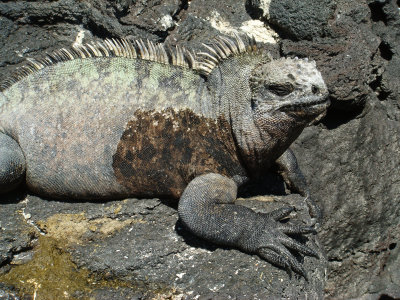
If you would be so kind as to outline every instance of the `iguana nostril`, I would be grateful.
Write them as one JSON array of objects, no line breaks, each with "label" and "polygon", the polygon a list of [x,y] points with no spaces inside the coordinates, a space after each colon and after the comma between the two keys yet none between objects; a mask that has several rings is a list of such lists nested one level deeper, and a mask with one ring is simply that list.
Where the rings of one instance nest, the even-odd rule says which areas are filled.
[{"label": "iguana nostril", "polygon": [[320,91],[318,87],[314,85],[313,84],[311,90],[313,94],[316,94]]}]

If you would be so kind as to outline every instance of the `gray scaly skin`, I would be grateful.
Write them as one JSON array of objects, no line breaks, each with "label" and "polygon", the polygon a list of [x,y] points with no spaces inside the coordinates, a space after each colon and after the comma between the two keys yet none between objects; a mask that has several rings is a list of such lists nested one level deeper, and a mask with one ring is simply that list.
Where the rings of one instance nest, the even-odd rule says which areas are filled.
[{"label": "gray scaly skin", "polygon": [[314,62],[297,59],[272,59],[262,51],[254,49],[254,45],[247,46],[236,36],[236,41],[220,37],[213,46],[208,46],[203,60],[198,59],[190,51],[179,49],[166,51],[163,46],[141,41],[116,40],[79,47],[74,50],[63,49],[44,60],[32,61],[30,67],[6,84],[0,94],[0,190],[5,193],[24,181],[29,190],[39,195],[63,199],[106,199],[130,197],[167,197],[180,199],[178,210],[181,221],[194,234],[217,244],[237,247],[249,253],[254,253],[275,264],[306,276],[304,269],[288,249],[307,255],[318,256],[315,251],[286,235],[314,232],[314,228],[280,223],[281,219],[288,216],[294,208],[284,208],[268,213],[256,213],[250,209],[234,204],[239,186],[277,163],[288,185],[309,198],[311,213],[318,214],[317,206],[312,203],[304,178],[298,168],[294,155],[288,148],[308,124],[325,113],[328,106],[326,86]]}]

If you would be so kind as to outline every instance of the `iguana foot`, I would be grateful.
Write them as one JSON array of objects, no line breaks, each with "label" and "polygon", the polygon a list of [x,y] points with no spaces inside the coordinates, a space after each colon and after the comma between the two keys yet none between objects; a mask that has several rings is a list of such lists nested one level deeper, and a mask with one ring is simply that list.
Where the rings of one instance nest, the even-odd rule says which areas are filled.
[{"label": "iguana foot", "polygon": [[15,188],[21,181],[25,172],[25,159],[22,151],[17,142],[9,136],[5,134],[0,133],[0,193],[4,193],[9,191]]},{"label": "iguana foot", "polygon": [[286,269],[289,273],[293,270],[307,279],[307,275],[303,267],[288,249],[292,249],[302,254],[310,256],[319,257],[318,253],[314,250],[295,240],[288,236],[287,234],[299,234],[316,233],[314,228],[307,226],[302,226],[278,222],[282,219],[288,216],[295,209],[292,207],[285,207],[266,214],[261,214],[265,221],[265,232],[262,232],[257,242],[252,245],[253,248],[257,248],[256,252],[259,256],[272,263]]},{"label": "iguana foot", "polygon": [[218,174],[211,173],[197,177],[190,182],[181,197],[178,210],[181,219],[188,229],[198,236],[218,244],[236,247],[250,253],[255,253],[266,260],[276,265],[296,272],[307,278],[305,270],[289,250],[290,249],[305,255],[318,257],[317,252],[288,236],[292,234],[299,234],[316,233],[313,227],[289,224],[280,222],[281,219],[286,217],[292,212],[294,208],[283,208],[267,213],[257,213],[246,207],[234,204],[237,192],[237,185],[233,180]]}]

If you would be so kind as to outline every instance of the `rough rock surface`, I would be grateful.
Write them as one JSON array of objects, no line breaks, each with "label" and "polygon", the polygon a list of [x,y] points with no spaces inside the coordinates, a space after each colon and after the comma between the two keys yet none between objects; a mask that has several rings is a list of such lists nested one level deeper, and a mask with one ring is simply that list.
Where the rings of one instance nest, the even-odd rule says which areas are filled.
[{"label": "rough rock surface", "polygon": [[[72,297],[89,297],[102,298],[135,297],[148,299],[154,297],[190,298],[207,297],[264,299],[270,296],[292,298],[303,298],[308,296],[316,299],[322,297],[326,264],[325,258],[318,259],[306,257],[304,263],[310,275],[309,283],[297,275],[289,276],[285,271],[274,267],[256,256],[251,256],[235,250],[216,247],[194,237],[182,228],[178,220],[176,209],[168,203],[155,199],[142,200],[132,199],[99,203],[81,202],[74,203],[44,200],[29,194],[24,201],[15,204],[15,222],[10,221],[2,226],[7,230],[0,240],[3,245],[13,236],[8,230],[19,226],[20,219],[24,220],[36,229],[36,240],[19,252],[11,250],[6,252],[10,259],[3,261],[3,269],[11,265],[0,278],[4,288],[8,291],[13,286],[27,294],[37,293],[39,299],[59,299],[68,295]],[[272,197],[259,197],[265,202],[248,200],[243,203],[257,210],[278,208],[282,203],[272,201]],[[297,194],[282,198],[283,203],[297,203],[301,207],[302,199]],[[319,242],[313,236],[306,243],[318,249]],[[0,214],[2,220],[9,213],[10,209],[1,207]],[[306,210],[298,212],[298,218],[305,218]],[[58,289],[53,285],[56,280]]]},{"label": "rough rock surface", "polygon": [[[307,243],[321,245],[327,259],[306,258],[304,264],[310,275],[309,283],[295,275],[291,278],[285,271],[275,268],[259,259],[232,249],[219,248],[195,238],[182,229],[178,221],[175,204],[155,199],[144,200],[130,199],[100,203],[88,202],[57,202],[18,192],[0,197],[0,299],[16,299],[41,295],[41,299],[93,297],[97,299],[190,298],[211,298],[264,299],[268,297],[296,298],[336,298],[391,299],[400,297],[400,124],[400,2],[393,0],[338,1],[270,0],[225,1],[209,0],[187,1],[169,0],[117,1],[95,0],[60,0],[56,1],[8,1],[0,3],[0,81],[30,56],[95,38],[114,37],[140,37],[172,44],[181,43],[195,47],[217,34],[249,33],[260,43],[268,43],[273,55],[289,55],[314,58],[326,81],[331,94],[332,108],[321,122],[306,129],[293,147],[315,197],[324,209],[325,217],[317,238],[311,237]],[[271,197],[259,197],[262,201],[243,200],[245,205],[268,210],[285,202],[303,203],[298,195],[273,196],[280,201],[270,202]],[[280,179],[270,175],[276,186],[265,191],[259,184],[249,188],[252,194],[280,193],[284,190]],[[306,218],[301,210],[295,219],[302,220]],[[323,276],[327,266],[327,280]]]}]

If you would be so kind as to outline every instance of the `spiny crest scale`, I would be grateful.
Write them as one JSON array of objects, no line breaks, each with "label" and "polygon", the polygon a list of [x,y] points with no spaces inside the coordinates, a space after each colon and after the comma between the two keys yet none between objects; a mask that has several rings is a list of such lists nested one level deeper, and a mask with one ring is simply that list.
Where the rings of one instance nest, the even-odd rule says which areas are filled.
[{"label": "spiny crest scale", "polygon": [[257,47],[254,38],[250,38],[246,43],[236,33],[233,39],[222,36],[217,36],[211,44],[203,44],[205,51],[196,53],[181,46],[170,47],[147,40],[145,41],[141,39],[134,40],[124,39],[106,39],[102,41],[94,41],[84,44],[76,44],[69,48],[62,48],[51,53],[42,58],[37,59],[31,58],[27,58],[27,63],[19,68],[13,75],[0,84],[0,91],[5,90],[22,79],[46,67],[62,62],[78,59],[83,59],[97,57],[122,57],[134,59],[137,58],[150,61],[193,69],[204,75],[210,74],[215,67],[221,62],[229,57],[239,54],[257,52]]},{"label": "spiny crest scale", "polygon": [[202,74],[206,75],[210,74],[215,67],[221,62],[229,57],[237,55],[244,53],[253,53],[258,51],[255,39],[253,38],[249,38],[246,44],[241,37],[235,33],[234,40],[223,36],[216,37],[212,43],[208,45],[204,43],[202,44],[206,50],[205,52],[198,52],[197,55],[203,57],[199,61],[197,70],[199,70]]}]

